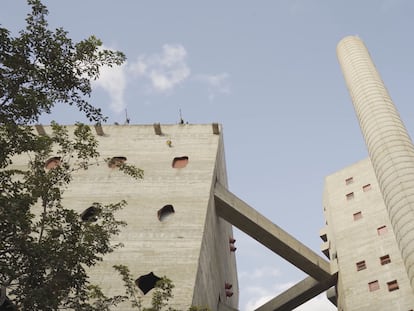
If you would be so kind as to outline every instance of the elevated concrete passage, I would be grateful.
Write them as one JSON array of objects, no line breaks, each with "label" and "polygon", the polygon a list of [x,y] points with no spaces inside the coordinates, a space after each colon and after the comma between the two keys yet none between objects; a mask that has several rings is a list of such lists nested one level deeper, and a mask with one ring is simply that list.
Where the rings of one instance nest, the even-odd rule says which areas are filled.
[{"label": "elevated concrete passage", "polygon": [[324,281],[320,282],[311,277],[306,278],[281,294],[258,308],[254,311],[289,311],[297,307],[325,291],[336,284],[337,280],[337,273]]},{"label": "elevated concrete passage", "polygon": [[312,277],[317,280],[323,282],[331,278],[330,268],[329,263],[319,256],[309,248],[297,240],[237,197],[220,184],[216,182],[215,189],[215,202],[216,210],[218,215],[250,236]]}]

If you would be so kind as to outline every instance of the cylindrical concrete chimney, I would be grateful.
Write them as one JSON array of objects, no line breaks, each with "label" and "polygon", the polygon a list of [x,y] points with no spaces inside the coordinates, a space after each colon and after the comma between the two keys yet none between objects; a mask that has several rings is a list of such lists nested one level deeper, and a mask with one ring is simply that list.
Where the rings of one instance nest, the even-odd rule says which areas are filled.
[{"label": "cylindrical concrete chimney", "polygon": [[396,237],[412,288],[414,291],[414,148],[409,136],[376,68],[371,59],[368,51],[363,42],[358,37],[350,36],[340,40],[337,49],[337,54],[347,86],[349,90],[374,169]]}]

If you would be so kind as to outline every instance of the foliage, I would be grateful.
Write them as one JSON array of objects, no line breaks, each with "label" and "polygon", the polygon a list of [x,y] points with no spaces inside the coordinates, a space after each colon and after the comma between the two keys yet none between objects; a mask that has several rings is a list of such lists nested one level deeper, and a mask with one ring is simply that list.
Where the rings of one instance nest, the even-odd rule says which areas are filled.
[{"label": "foliage", "polygon": [[[180,311],[168,306],[170,300],[173,296],[172,292],[175,286],[172,281],[165,276],[160,279],[156,284],[154,290],[152,294],[151,302],[151,306],[147,308],[143,307],[142,298],[141,294],[136,285],[129,270],[127,266],[121,265],[117,265],[113,267],[120,273],[123,280],[126,291],[127,297],[131,303],[131,307],[140,311],[160,311],[164,310],[169,311]],[[201,307],[193,306],[188,309],[188,311],[211,311],[206,307]]]},{"label": "foliage", "polygon": [[[98,289],[88,287],[88,279],[85,268],[95,265],[106,254],[111,252],[121,245],[112,245],[110,241],[113,236],[118,234],[124,223],[115,219],[114,213],[126,205],[125,201],[113,204],[103,205],[99,203],[94,203],[100,214],[96,222],[81,221],[79,214],[70,207],[65,207],[62,203],[62,195],[69,184],[74,170],[88,168],[92,163],[96,163],[99,154],[96,152],[97,143],[89,127],[81,124],[77,125],[72,139],[65,127],[52,124],[53,133],[49,136],[38,137],[38,144],[42,144],[42,150],[32,154],[28,170],[5,170],[1,172],[0,221],[1,236],[0,245],[0,274],[2,285],[7,288],[10,296],[15,297],[13,302],[25,310],[56,310],[62,306],[76,310],[103,310],[100,306],[92,307],[89,302],[89,295],[98,295]],[[53,147],[60,156],[60,165],[50,170],[45,169],[45,163],[50,155]],[[122,300],[121,297],[113,297],[107,301],[114,304]],[[34,213],[36,209],[40,217],[35,217]]]},{"label": "foliage", "polygon": [[4,168],[11,163],[11,157],[15,154],[28,151],[34,151],[42,147],[31,143],[35,139],[29,129],[20,126],[37,122],[41,114],[51,112],[51,108],[57,104],[75,105],[91,121],[99,123],[105,120],[100,109],[90,105],[86,99],[91,93],[91,80],[99,78],[99,68],[104,65],[111,66],[121,64],[126,58],[121,52],[102,49],[102,42],[94,36],[88,38],[75,44],[69,37],[67,32],[61,28],[50,30],[46,19],[49,10],[38,0],[27,0],[32,9],[26,20],[27,24],[25,29],[20,31],[18,36],[13,37],[7,28],[0,27],[0,123],[2,127],[0,134],[0,144],[4,148],[0,156],[0,168]]},{"label": "foliage", "polygon": [[[77,170],[84,170],[99,163],[98,144],[88,125],[77,124],[73,135],[64,127],[52,123],[52,133],[48,136],[36,136],[28,125],[38,121],[41,114],[49,113],[56,104],[75,105],[90,121],[99,123],[106,120],[99,109],[94,107],[86,101],[91,92],[91,80],[99,78],[99,68],[104,65],[112,66],[121,64],[125,58],[123,53],[101,49],[101,41],[93,36],[77,43],[73,42],[62,28],[50,30],[46,18],[49,12],[40,0],[28,0],[31,11],[28,15],[26,28],[13,37],[6,28],[0,27],[0,234],[0,289],[7,289],[7,303],[11,303],[20,310],[56,310],[61,309],[84,310],[107,310],[124,300],[125,296],[105,297],[99,288],[89,283],[86,269],[102,260],[103,256],[121,245],[111,244],[111,239],[125,224],[115,218],[114,213],[126,205],[125,201],[106,205],[94,203],[99,214],[96,222],[81,221],[79,213],[70,206],[64,206],[62,196]],[[14,157],[25,153],[30,160],[26,168],[10,169]],[[45,169],[45,162],[52,154],[60,156],[60,165],[51,170]],[[132,168],[127,172],[135,178],[142,178]]]},{"label": "foliage", "polygon": [[[38,0],[27,0],[31,10],[26,20],[28,26],[14,37],[6,28],[0,27],[0,231],[0,290],[7,289],[7,297],[1,308],[8,306],[12,309],[33,311],[54,310],[111,311],[120,303],[129,299],[133,308],[143,311],[175,310],[168,306],[174,286],[170,280],[164,277],[153,291],[151,308],[143,308],[139,291],[125,266],[114,266],[120,273],[125,283],[126,295],[107,297],[99,287],[89,282],[87,269],[102,260],[104,256],[122,245],[111,243],[111,238],[118,234],[125,223],[116,219],[115,213],[126,205],[125,201],[105,205],[94,201],[93,206],[97,213],[92,221],[82,221],[81,215],[71,207],[64,204],[63,195],[78,170],[85,170],[102,162],[97,151],[98,144],[88,125],[77,124],[73,133],[69,133],[66,127],[51,123],[52,133],[47,136],[35,135],[30,125],[36,123],[42,114],[49,113],[54,106],[63,104],[76,106],[91,122],[99,123],[106,121],[100,110],[88,103],[87,98],[91,92],[91,80],[99,78],[99,69],[103,66],[120,65],[126,58],[121,52],[102,49],[100,40],[93,36],[77,43],[73,42],[62,28],[50,30],[46,18],[49,10]],[[136,179],[143,178],[143,170],[124,163],[118,169]],[[28,167],[11,169],[14,157],[24,154],[29,158]],[[45,162],[52,155],[59,155],[59,164],[52,169],[45,169]],[[192,311],[209,309],[192,307]]]}]

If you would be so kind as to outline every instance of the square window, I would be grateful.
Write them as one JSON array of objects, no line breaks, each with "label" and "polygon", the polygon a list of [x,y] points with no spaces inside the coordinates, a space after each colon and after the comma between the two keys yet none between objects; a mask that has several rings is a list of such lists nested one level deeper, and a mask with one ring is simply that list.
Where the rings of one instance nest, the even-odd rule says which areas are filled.
[{"label": "square window", "polygon": [[387,282],[388,289],[390,292],[396,290],[400,289],[399,288],[397,280],[394,280],[390,282]]},{"label": "square window", "polygon": [[377,229],[378,236],[379,234],[380,236],[386,234],[388,231],[387,227],[385,225],[383,226],[382,226],[378,228]]},{"label": "square window", "polygon": [[390,263],[391,261],[390,256],[388,255],[387,255],[380,257],[380,259],[381,265],[385,265]]},{"label": "square window", "polygon": [[375,280],[375,281],[368,283],[369,289],[370,292],[378,290],[380,287],[379,288],[379,284],[378,280]]},{"label": "square window", "polygon": [[352,192],[347,194],[346,193],[346,198],[347,200],[351,200],[354,199],[354,193]]},{"label": "square window", "polygon": [[362,212],[356,212],[358,213],[354,213],[353,216],[354,221],[356,221],[362,218]]},{"label": "square window", "polygon": [[359,261],[361,262],[357,262],[356,265],[357,271],[360,271],[366,269],[366,265],[365,261]]},{"label": "square window", "polygon": [[352,184],[353,182],[353,177],[350,177],[346,179],[345,180],[346,185]]},{"label": "square window", "polygon": [[368,185],[364,185],[363,188],[362,186],[363,192],[367,192],[367,191],[371,190],[371,184],[366,184]]}]

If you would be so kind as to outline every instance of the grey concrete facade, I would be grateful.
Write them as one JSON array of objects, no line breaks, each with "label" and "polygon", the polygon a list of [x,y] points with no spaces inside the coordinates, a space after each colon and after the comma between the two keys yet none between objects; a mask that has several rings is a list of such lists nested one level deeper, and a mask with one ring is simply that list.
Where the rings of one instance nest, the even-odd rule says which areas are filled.
[{"label": "grey concrete facade", "polygon": [[[121,234],[115,238],[114,243],[122,242],[125,246],[106,256],[103,261],[90,271],[92,281],[102,286],[104,292],[110,295],[123,294],[123,283],[112,265],[121,264],[128,266],[133,276],[137,278],[150,272],[160,277],[165,275],[172,280],[175,286],[171,306],[180,310],[186,310],[191,306],[206,306],[213,310],[233,310],[238,308],[238,285],[235,255],[230,249],[229,239],[233,237],[231,224],[216,216],[214,198],[214,185],[217,181],[223,184],[227,184],[221,128],[218,124],[195,125],[182,124],[178,125],[156,125],[103,126],[96,130],[101,161],[85,170],[77,170],[73,176],[73,181],[64,194],[63,204],[81,213],[94,202],[111,203],[126,200],[128,204],[125,208],[117,213],[118,218],[127,222],[128,226],[122,229]],[[116,168],[110,168],[102,159],[114,157],[125,157],[128,163],[145,170],[144,180],[135,180],[121,172]],[[157,211],[167,204],[173,205],[175,213],[163,221],[158,220]],[[174,157],[188,157],[188,165],[182,168],[173,168],[172,164]],[[15,159],[15,164],[20,167],[27,165],[28,158],[23,155]],[[144,306],[150,302],[151,292],[143,296]],[[130,303],[125,303],[116,310],[131,310]],[[225,283],[232,284],[231,295],[226,294]],[[42,128],[46,134],[50,133],[50,127],[46,126]],[[73,132],[73,127],[69,126],[69,131]]]},{"label": "grey concrete facade", "polygon": [[368,150],[369,154],[385,203],[410,282],[414,293],[414,147],[406,130],[378,72],[372,61],[368,51],[363,42],[357,37],[350,36],[345,38],[338,44],[337,51],[338,57],[354,106]]},{"label": "grey concrete facade", "polygon": [[[336,300],[339,311],[364,311],[369,310],[382,311],[395,310],[408,311],[414,308],[414,298],[395,236],[370,159],[365,159],[326,177],[323,199],[323,203],[326,225],[321,231],[321,238],[325,241],[322,245],[322,249],[330,260],[332,271],[338,271],[338,280],[336,290]],[[395,280],[398,288],[393,285]]]}]

